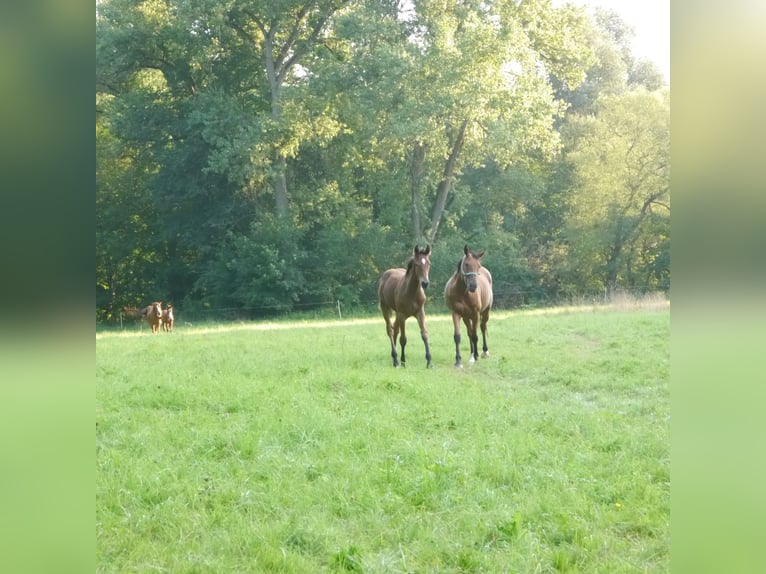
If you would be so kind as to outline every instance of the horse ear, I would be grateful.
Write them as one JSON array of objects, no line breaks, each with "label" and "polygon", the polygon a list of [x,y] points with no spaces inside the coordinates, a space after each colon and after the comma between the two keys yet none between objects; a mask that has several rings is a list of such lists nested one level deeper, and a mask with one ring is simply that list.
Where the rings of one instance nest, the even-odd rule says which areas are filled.
[{"label": "horse ear", "polygon": [[426,255],[429,255],[431,251],[431,249],[430,245],[427,245],[425,249],[422,253]]},{"label": "horse ear", "polygon": [[416,255],[419,253],[419,247],[416,243],[415,247],[414,245],[413,254]]},{"label": "horse ear", "polygon": [[481,259],[483,256],[485,252],[485,250],[481,250],[481,251],[474,253],[474,257],[478,259]]},{"label": "horse ear", "polygon": [[468,255],[469,251],[468,246],[469,245],[465,244],[464,249],[464,254],[467,255]]}]

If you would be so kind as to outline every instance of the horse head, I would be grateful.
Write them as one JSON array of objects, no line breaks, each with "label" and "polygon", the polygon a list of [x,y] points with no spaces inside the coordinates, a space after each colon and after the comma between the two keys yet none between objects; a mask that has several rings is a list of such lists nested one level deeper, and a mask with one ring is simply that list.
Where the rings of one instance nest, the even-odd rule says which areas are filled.
[{"label": "horse head", "polygon": [[481,265],[481,259],[484,255],[484,251],[475,252],[470,250],[466,244],[464,248],[464,255],[459,264],[458,269],[467,287],[469,292],[474,293],[477,288],[477,278]]},{"label": "horse head", "polygon": [[424,249],[420,249],[416,244],[413,251],[413,256],[407,269],[412,269],[420,280],[421,287],[424,289],[428,287],[430,283],[429,275],[431,262],[430,261],[430,246],[426,246]]}]

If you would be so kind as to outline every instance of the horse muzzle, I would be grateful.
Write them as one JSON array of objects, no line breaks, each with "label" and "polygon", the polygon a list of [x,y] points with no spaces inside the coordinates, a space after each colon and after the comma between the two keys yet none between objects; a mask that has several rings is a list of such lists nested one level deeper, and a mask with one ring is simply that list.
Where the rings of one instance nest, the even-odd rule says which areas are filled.
[{"label": "horse muzzle", "polygon": [[421,285],[423,289],[427,288],[430,284],[430,282],[428,279],[425,279],[421,280]]}]

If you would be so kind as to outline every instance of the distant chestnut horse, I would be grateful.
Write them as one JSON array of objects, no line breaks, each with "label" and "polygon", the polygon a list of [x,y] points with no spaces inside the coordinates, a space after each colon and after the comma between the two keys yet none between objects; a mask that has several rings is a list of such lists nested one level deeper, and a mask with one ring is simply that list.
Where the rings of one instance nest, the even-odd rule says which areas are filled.
[{"label": "distant chestnut horse", "polygon": [[136,307],[130,307],[126,306],[121,308],[122,314],[121,321],[122,317],[133,320],[139,320],[144,318],[143,311],[145,310],[134,308]]},{"label": "distant chestnut horse", "polygon": [[486,335],[487,324],[491,307],[493,302],[492,278],[488,269],[482,266],[481,261],[484,251],[477,252],[469,251],[467,244],[464,248],[464,255],[458,264],[457,269],[447,282],[444,292],[446,303],[452,314],[456,355],[455,367],[462,367],[460,348],[461,335],[460,330],[460,319],[465,323],[470,344],[470,363],[474,363],[478,358],[478,340],[477,327],[480,322],[483,344],[483,357],[489,356]]},{"label": "distant chestnut horse", "polygon": [[[405,348],[407,340],[405,332],[405,323],[407,318],[414,315],[418,322],[425,347],[427,367],[431,367],[431,355],[427,327],[426,329],[424,308],[426,297],[424,290],[429,285],[430,257],[430,245],[421,250],[416,244],[412,256],[407,262],[406,268],[387,269],[382,275],[378,284],[379,306],[386,324],[386,331],[390,341],[393,366],[399,366],[396,343],[398,336],[401,344],[401,366],[405,365]],[[395,312],[395,322],[391,322],[391,314]]]},{"label": "distant chestnut horse", "polygon": [[161,328],[163,312],[162,313],[161,302],[155,302],[145,308],[142,312],[150,326],[153,333],[159,333]]},{"label": "distant chestnut horse", "polygon": [[173,306],[169,304],[166,309],[162,311],[162,327],[165,332],[173,332],[174,320]]}]

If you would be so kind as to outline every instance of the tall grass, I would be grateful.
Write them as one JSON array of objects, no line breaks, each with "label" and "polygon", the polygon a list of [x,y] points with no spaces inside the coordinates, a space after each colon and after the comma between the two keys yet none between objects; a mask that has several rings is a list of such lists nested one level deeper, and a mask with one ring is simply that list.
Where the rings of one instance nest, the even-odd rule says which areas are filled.
[{"label": "tall grass", "polygon": [[102,334],[97,337],[97,566],[99,572],[660,572],[669,570],[669,314],[666,309],[572,312],[555,314],[503,313],[490,318],[490,358],[456,370],[450,320],[445,315],[428,317],[435,367],[427,370],[416,322],[410,319],[407,368],[392,368],[382,319],[348,324],[309,322],[177,330],[173,334]]}]

